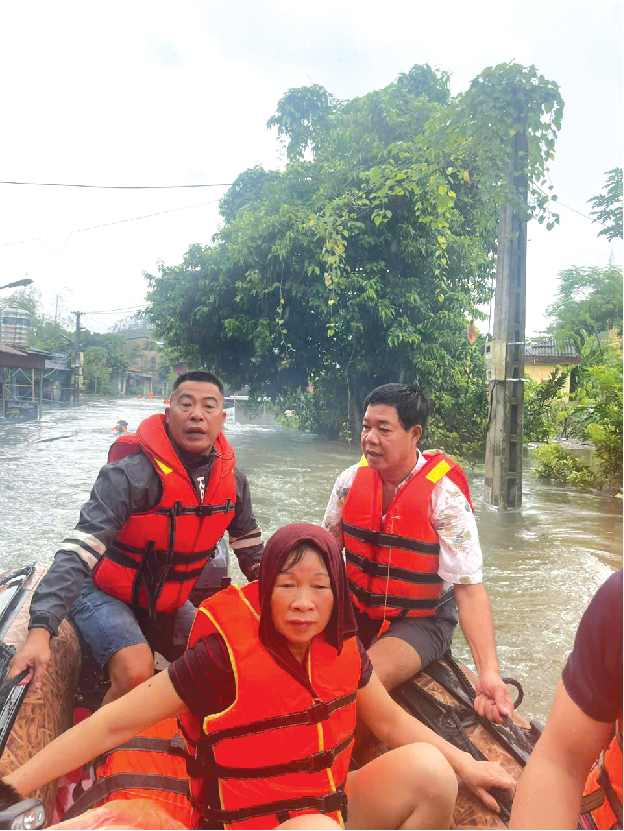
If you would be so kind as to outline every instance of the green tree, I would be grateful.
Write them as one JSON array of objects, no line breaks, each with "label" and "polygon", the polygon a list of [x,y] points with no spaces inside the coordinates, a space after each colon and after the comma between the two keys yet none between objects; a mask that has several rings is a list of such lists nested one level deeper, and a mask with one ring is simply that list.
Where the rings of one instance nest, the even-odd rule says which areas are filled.
[{"label": "green tree", "polygon": [[601,193],[589,200],[593,207],[590,213],[595,217],[594,221],[602,224],[603,228],[598,232],[598,236],[605,235],[609,241],[623,237],[623,177],[622,168],[614,168],[606,173],[607,181]]},{"label": "green tree", "polygon": [[106,363],[110,370],[125,372],[128,368],[129,362],[128,356],[124,350],[125,344],[125,340],[123,336],[115,333],[104,333],[104,334],[86,331],[82,337],[82,344],[84,348],[93,347],[104,348],[106,355]]},{"label": "green tree", "polygon": [[559,340],[572,339],[579,351],[583,348],[589,338],[595,338],[613,328],[622,335],[623,303],[622,299],[623,285],[622,268],[613,266],[604,268],[573,266],[560,272],[558,290],[554,301],[546,310],[546,314],[552,321],[547,330]]},{"label": "green tree", "polygon": [[[416,66],[387,87],[351,101],[339,102],[317,87],[288,91],[270,123],[289,144],[287,169],[268,180],[260,170],[251,171],[225,199],[224,225],[209,246],[192,245],[179,266],[160,265],[158,275],[148,275],[150,315],[167,346],[194,364],[216,368],[232,386],[250,385],[252,394],[296,398],[312,383],[314,428],[355,433],[361,422],[363,398],[373,386],[393,380],[419,383],[429,393],[444,430],[472,423],[473,437],[481,435],[487,418],[483,365],[465,336],[468,318],[479,318],[475,308],[489,298],[494,277],[498,210],[501,203],[513,200],[525,214],[555,222],[543,181],[559,127],[562,105],[556,85],[539,76],[533,67],[510,65],[487,69],[456,99],[449,98],[447,73]],[[519,130],[527,131],[529,151],[525,161],[531,196],[528,205],[507,179],[510,135]]]},{"label": "green tree", "polygon": [[107,363],[107,352],[105,348],[100,346],[88,346],[84,351],[83,376],[87,386],[87,391],[91,391],[97,394],[99,389],[100,394],[108,392],[108,383],[110,379],[111,370]]},{"label": "green tree", "polygon": [[535,382],[528,379],[525,384],[523,430],[523,441],[528,442],[543,442],[555,435],[557,426],[551,415],[552,403],[558,396],[570,373],[570,369],[563,369],[557,366],[551,373],[548,379],[542,382]]}]

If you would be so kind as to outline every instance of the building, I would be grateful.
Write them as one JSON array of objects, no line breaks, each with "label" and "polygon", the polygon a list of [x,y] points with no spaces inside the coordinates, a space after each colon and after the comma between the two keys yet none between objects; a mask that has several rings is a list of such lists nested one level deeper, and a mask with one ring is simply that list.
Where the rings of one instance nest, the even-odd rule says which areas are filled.
[{"label": "building", "polygon": [[0,343],[0,417],[20,420],[39,417],[43,404],[69,403],[73,392],[71,381],[71,371],[66,354],[27,348],[18,349],[9,345]]},{"label": "building", "polygon": [[[525,345],[525,375],[535,382],[542,382],[547,380],[555,368],[561,368],[578,365],[581,359],[577,354],[573,344],[570,340],[564,343],[558,343],[552,338],[539,338]],[[563,394],[567,396],[574,388],[573,381],[571,386],[571,379],[572,373],[569,374],[562,389]]]},{"label": "building", "polygon": [[117,331],[125,340],[124,351],[130,363],[126,372],[120,372],[116,371],[111,374],[111,381],[118,387],[120,394],[135,394],[148,395],[152,393],[159,395],[163,394],[169,367],[165,363],[159,344],[155,339],[151,330],[144,326]]}]

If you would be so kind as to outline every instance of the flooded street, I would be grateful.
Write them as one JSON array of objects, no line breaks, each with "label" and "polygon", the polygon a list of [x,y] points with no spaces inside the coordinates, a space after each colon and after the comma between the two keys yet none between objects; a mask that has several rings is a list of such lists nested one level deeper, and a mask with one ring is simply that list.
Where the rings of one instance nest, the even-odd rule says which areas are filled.
[{"label": "flooded street", "polygon": [[[594,592],[612,571],[622,566],[622,501],[553,487],[540,482],[525,469],[523,510],[518,513],[498,514],[482,505],[483,473],[468,471],[485,562],[484,577],[494,610],[501,673],[519,679],[525,690],[524,714],[544,720],[579,620]],[[104,463],[113,435],[109,432],[118,419],[125,419],[133,431],[141,419],[164,408],[161,402],[146,400],[125,400],[88,402],[78,408],[45,413],[41,421],[19,424],[0,422],[0,569],[4,569],[37,561],[49,563],[64,536],[75,525],[81,504],[87,499],[98,470]],[[285,522],[301,521],[320,523],[336,476],[359,458],[359,448],[277,428],[226,423],[227,436],[249,478],[256,518],[266,538]],[[459,631],[453,648],[458,657],[468,660],[469,651]]]}]

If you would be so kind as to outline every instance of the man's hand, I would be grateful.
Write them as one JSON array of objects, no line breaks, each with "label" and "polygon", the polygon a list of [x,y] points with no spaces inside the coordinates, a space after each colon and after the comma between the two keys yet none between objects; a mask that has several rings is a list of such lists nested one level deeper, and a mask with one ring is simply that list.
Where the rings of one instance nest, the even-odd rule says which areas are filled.
[{"label": "man's hand", "polygon": [[481,672],[475,688],[477,694],[474,703],[475,710],[481,715],[502,725],[504,716],[509,716],[514,708],[513,702],[508,690],[499,673],[493,670]]},{"label": "man's hand", "polygon": [[457,772],[470,790],[477,795],[486,806],[496,813],[500,810],[496,801],[489,791],[493,786],[510,791],[513,795],[516,788],[516,783],[512,776],[506,772],[500,764],[495,762],[477,761],[470,757]]},{"label": "man's hand", "polygon": [[36,690],[41,689],[44,675],[51,657],[50,642],[50,633],[45,628],[34,628],[29,631],[26,641],[13,658],[9,667],[8,677],[12,678],[27,669],[31,670],[20,683],[21,686],[32,680]]},{"label": "man's hand", "polygon": [[477,694],[474,705],[477,712],[490,720],[502,723],[502,717],[510,715],[514,708],[512,700],[506,687],[500,676],[496,654],[493,619],[489,599],[483,584],[456,584],[455,589],[460,625],[469,644],[475,663],[479,680],[475,686]]}]

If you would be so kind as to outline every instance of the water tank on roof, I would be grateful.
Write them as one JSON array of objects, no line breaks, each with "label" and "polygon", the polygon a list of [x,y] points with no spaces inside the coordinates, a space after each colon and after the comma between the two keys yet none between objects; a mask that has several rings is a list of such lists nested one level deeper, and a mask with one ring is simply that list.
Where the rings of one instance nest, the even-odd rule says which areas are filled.
[{"label": "water tank on roof", "polygon": [[29,348],[31,340],[31,320],[29,312],[15,307],[7,307],[1,312],[0,341],[4,344],[16,348]]}]

